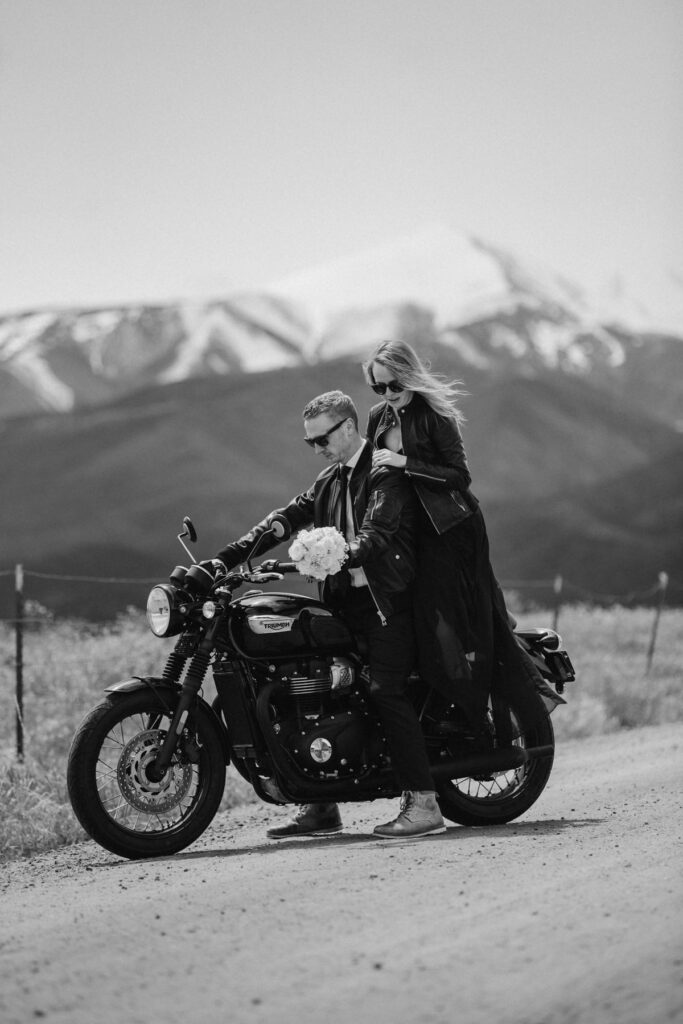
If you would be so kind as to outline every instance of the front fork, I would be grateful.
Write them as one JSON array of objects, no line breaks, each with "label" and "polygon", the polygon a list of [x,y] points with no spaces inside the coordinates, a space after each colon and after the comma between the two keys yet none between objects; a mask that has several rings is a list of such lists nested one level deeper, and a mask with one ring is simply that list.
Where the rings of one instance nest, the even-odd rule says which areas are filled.
[{"label": "front fork", "polygon": [[217,617],[209,626],[194,655],[182,685],[180,695],[168,731],[157,756],[147,767],[147,775],[152,782],[160,782],[169,767],[180,737],[185,727],[190,710],[201,688],[209,666],[214,643],[214,637],[220,622]]}]

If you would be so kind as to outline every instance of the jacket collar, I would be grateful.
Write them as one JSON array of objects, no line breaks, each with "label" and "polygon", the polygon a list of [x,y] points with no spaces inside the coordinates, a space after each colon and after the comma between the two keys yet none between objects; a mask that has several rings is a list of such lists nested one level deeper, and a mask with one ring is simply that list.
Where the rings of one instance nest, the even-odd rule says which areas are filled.
[{"label": "jacket collar", "polygon": [[[371,464],[372,458],[372,446],[367,440],[363,439],[362,447],[358,450],[356,460],[352,459],[353,465],[353,470],[351,476],[351,481],[355,478]],[[318,475],[318,481],[329,484],[333,481],[338,479],[340,472],[340,466],[344,464],[335,463],[326,466]]]},{"label": "jacket collar", "polygon": [[343,466],[351,468],[351,475],[358,464],[367,445],[367,441],[362,440],[360,445],[348,461]]}]

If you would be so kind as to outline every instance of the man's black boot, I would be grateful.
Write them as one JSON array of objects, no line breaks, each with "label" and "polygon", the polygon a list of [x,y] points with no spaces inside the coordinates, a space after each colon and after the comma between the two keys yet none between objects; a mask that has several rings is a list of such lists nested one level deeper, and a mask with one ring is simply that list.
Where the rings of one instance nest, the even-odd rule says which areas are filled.
[{"label": "man's black boot", "polygon": [[312,835],[324,835],[331,834],[341,831],[343,827],[337,803],[302,804],[290,821],[283,825],[270,828],[266,831],[267,838],[276,839]]}]

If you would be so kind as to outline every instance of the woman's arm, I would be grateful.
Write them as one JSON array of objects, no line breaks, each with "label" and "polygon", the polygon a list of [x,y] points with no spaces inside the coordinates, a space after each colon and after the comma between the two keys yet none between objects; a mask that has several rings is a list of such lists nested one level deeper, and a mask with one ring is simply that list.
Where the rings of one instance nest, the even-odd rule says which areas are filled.
[{"label": "woman's arm", "polygon": [[471,480],[462,438],[456,420],[434,413],[428,420],[433,459],[423,460],[414,455],[408,454],[405,466],[405,471],[407,475],[425,479],[437,485],[456,488],[461,491],[465,491],[469,488]]}]

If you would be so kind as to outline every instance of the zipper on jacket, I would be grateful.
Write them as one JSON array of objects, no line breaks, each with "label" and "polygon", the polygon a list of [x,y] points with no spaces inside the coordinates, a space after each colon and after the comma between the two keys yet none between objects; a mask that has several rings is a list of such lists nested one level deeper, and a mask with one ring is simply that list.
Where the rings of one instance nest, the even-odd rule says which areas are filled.
[{"label": "zipper on jacket", "polygon": [[366,573],[367,586],[373,601],[376,607],[378,616],[379,616],[382,626],[387,626],[387,620],[382,612],[376,599]]},{"label": "zipper on jacket", "polygon": [[[373,602],[375,606],[382,625],[387,626],[387,620],[381,610],[370,585],[366,572],[364,571],[367,586]],[[355,537],[357,535],[357,528],[355,506],[353,499],[351,499],[352,524]],[[376,495],[373,499],[373,505],[369,506],[365,513],[370,512],[371,519],[378,502]]]},{"label": "zipper on jacket", "polygon": [[410,476],[417,476],[422,477],[426,479],[433,480],[438,482],[447,483],[447,478],[444,478],[428,474],[415,471],[411,471],[406,468],[405,473]]},{"label": "zipper on jacket", "polygon": [[366,511],[366,515],[369,513],[371,521],[377,508],[379,502],[379,498],[377,497],[376,492],[373,492],[372,504],[368,508]]},{"label": "zipper on jacket", "polygon": [[[377,612],[383,626],[386,626],[387,621],[381,610],[373,592],[366,572],[364,570],[364,574],[366,579],[369,592],[377,610]],[[366,515],[369,511],[371,519],[378,502],[377,496],[374,496],[372,505],[367,508]],[[355,509],[354,511],[354,521],[355,519]]]}]

